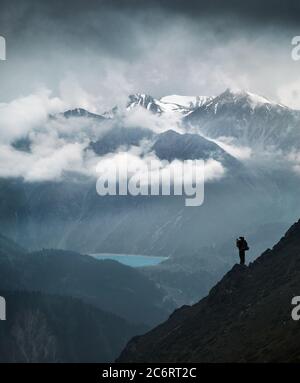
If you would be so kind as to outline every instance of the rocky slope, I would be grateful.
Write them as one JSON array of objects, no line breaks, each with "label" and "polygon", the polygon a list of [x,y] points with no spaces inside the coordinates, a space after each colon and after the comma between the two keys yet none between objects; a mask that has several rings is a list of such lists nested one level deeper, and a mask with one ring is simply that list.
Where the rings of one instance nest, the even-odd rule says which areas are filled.
[{"label": "rocky slope", "polygon": [[295,362],[300,360],[300,338],[299,323],[292,320],[291,315],[292,307],[291,302],[292,298],[300,294],[300,221],[289,229],[287,233],[272,250],[268,250],[247,267],[236,265],[224,277],[210,292],[208,296],[193,306],[185,306],[174,312],[167,321],[143,336],[134,338],[127,346],[119,358],[118,362]]},{"label": "rocky slope", "polygon": [[68,296],[58,296],[35,292],[9,292],[0,290],[0,295],[6,297],[7,307],[7,321],[0,321],[0,362],[38,363],[45,362],[60,362],[79,363],[86,362],[95,363],[112,361],[120,352],[130,337],[143,331],[144,327],[131,324],[112,314],[96,308],[81,301]]}]

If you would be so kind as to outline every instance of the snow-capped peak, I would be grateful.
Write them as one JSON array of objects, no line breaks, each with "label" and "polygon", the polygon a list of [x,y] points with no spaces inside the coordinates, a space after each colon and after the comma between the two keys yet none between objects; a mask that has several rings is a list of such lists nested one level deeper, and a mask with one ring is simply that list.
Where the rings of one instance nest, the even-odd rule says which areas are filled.
[{"label": "snow-capped peak", "polygon": [[136,107],[142,107],[156,114],[172,114],[180,118],[187,115],[197,108],[203,105],[214,97],[200,96],[193,96],[171,95],[165,96],[159,99],[156,99],[149,95],[141,93],[137,93],[129,96],[129,101],[127,106],[127,110],[131,110]]},{"label": "snow-capped peak", "polygon": [[251,106],[253,110],[256,106],[260,106],[264,104],[271,105],[278,105],[282,107],[284,107],[284,106],[268,99],[266,97],[243,90],[235,88],[227,88],[226,91],[219,96],[220,99],[223,98],[226,100],[229,100],[234,102],[243,101],[248,102]]},{"label": "snow-capped peak", "polygon": [[129,101],[127,106],[127,110],[130,110],[138,106],[143,107],[146,109],[155,113],[160,113],[162,112],[159,107],[156,99],[149,95],[141,93],[136,93],[129,96]]},{"label": "snow-capped peak", "polygon": [[192,109],[201,106],[208,101],[212,99],[212,97],[206,96],[192,96],[172,95],[162,97],[159,101],[162,103],[167,104],[171,104],[179,106],[188,109]]}]

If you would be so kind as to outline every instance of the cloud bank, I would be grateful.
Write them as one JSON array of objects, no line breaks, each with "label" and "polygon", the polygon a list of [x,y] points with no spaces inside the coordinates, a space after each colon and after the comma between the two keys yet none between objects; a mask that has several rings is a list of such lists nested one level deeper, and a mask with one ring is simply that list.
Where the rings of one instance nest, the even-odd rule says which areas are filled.
[{"label": "cloud bank", "polygon": [[[44,181],[61,181],[68,172],[88,177],[96,177],[99,166],[115,165],[122,169],[122,161],[128,160],[132,171],[139,173],[151,163],[156,165],[154,171],[161,169],[167,172],[172,168],[173,170],[183,165],[180,161],[168,162],[159,160],[154,154],[149,152],[151,141],[141,141],[139,146],[135,146],[124,152],[121,147],[115,152],[102,157],[97,156],[89,147],[90,142],[98,140],[118,123],[125,128],[140,127],[151,130],[156,133],[161,133],[172,128],[178,131],[183,131],[176,116],[168,115],[159,117],[144,109],[139,107],[127,113],[121,109],[119,117],[115,121],[109,120],[102,122],[86,117],[65,118],[61,113],[71,106],[68,96],[66,99],[64,92],[60,97],[54,97],[49,90],[44,89],[34,94],[16,99],[9,103],[0,103],[0,177],[20,177],[29,182]],[[205,178],[207,182],[217,180],[224,176],[225,170],[220,162],[210,160],[205,163]],[[28,142],[28,147],[24,149],[19,143],[23,141]],[[82,97],[88,100],[88,96],[83,92]]]},{"label": "cloud bank", "polygon": [[283,3],[277,0],[262,2],[257,0],[246,3],[235,1],[189,1],[188,5],[178,0],[168,1],[150,0],[146,2],[131,0],[98,1],[68,0],[50,2],[31,0],[25,2],[0,0],[0,33],[6,37],[8,46],[7,61],[0,63],[1,86],[0,99],[6,102],[17,98],[21,95],[35,93],[38,87],[43,86],[53,90],[55,97],[62,93],[72,103],[86,107],[93,111],[101,112],[117,104],[124,102],[128,94],[139,92],[150,94],[157,98],[170,94],[197,95],[214,95],[231,86],[252,91],[291,106],[300,108],[300,98],[291,96],[296,91],[295,82],[299,76],[300,64],[291,59],[291,38],[298,34],[299,4],[289,1]]}]

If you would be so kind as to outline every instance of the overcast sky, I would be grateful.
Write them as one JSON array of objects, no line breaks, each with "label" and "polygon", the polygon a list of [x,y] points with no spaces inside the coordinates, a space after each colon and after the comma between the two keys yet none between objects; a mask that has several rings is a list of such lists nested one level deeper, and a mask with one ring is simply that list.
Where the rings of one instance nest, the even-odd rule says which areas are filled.
[{"label": "overcast sky", "polygon": [[291,60],[291,37],[300,34],[300,1],[230,1],[128,0],[90,1],[78,0],[23,0],[0,0],[0,34],[7,39],[7,61],[0,61],[0,102],[8,102],[16,98],[34,93],[40,89],[48,89],[74,106],[84,106],[100,112],[117,103],[123,102],[128,94],[134,92],[148,93],[158,97],[169,94],[204,95],[215,95],[227,87],[244,88],[300,109],[300,62]]}]

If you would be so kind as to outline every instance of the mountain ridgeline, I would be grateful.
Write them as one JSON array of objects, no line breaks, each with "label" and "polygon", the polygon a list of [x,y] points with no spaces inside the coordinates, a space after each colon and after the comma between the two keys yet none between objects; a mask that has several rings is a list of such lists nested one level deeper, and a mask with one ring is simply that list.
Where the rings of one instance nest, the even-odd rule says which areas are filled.
[{"label": "mountain ridgeline", "polygon": [[299,362],[300,354],[300,339],[299,322],[293,320],[291,314],[293,307],[291,303],[293,297],[300,295],[300,221],[298,221],[273,248],[266,251],[252,263],[247,266],[235,265],[209,293],[204,299],[192,306],[184,306],[173,313],[167,321],[144,335],[132,339],[119,357],[117,362],[272,362]]},{"label": "mountain ridgeline", "polygon": [[31,253],[20,247],[4,236],[0,234],[0,295],[7,300],[7,321],[0,321],[0,362],[108,362],[114,360],[127,343],[129,339],[161,322],[174,305],[170,302],[166,302],[160,289],[141,272],[113,261],[101,261],[69,251],[47,250]]},{"label": "mountain ridgeline", "polygon": [[[164,307],[162,293],[157,286],[140,272],[132,268],[111,260],[97,260],[92,257],[78,254],[74,252],[58,250],[43,250],[38,252],[18,254],[0,251],[0,268],[1,274],[0,289],[11,291],[40,291],[52,294],[64,294],[75,297],[95,306],[120,316],[133,323],[144,324],[149,326],[160,322],[167,312]],[[138,306],[140,311],[135,311]]]}]

